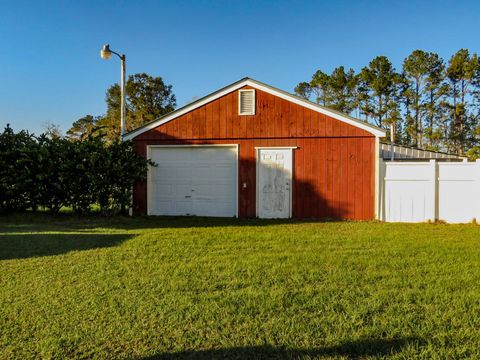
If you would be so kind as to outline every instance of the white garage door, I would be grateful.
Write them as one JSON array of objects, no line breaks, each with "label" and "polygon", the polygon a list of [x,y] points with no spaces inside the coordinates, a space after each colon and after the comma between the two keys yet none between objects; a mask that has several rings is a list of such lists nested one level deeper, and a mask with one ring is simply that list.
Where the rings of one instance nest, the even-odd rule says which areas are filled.
[{"label": "white garage door", "polygon": [[148,192],[149,196],[148,206],[150,215],[186,215],[232,217],[236,215],[236,172],[237,148],[233,146],[226,147],[222,146],[214,147],[204,146],[186,147],[150,147],[150,158],[159,166],[151,168]]}]

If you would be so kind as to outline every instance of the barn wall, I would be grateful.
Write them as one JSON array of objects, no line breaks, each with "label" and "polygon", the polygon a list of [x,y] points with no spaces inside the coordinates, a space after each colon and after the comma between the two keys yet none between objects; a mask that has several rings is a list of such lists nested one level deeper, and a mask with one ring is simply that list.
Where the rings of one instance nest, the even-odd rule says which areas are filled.
[{"label": "barn wall", "polygon": [[[298,146],[293,151],[294,182],[292,192],[292,214],[294,218],[319,218],[372,219],[374,215],[374,137],[370,133],[256,89],[257,104],[255,116],[238,116],[238,96],[236,91],[163,125],[139,135],[134,140],[138,152],[146,156],[146,145],[199,144],[239,144],[239,217],[254,217],[256,213],[256,166],[255,147],[264,146]],[[138,183],[134,190],[134,211],[137,215],[146,213],[147,196],[145,183]],[[243,182],[247,182],[247,188],[242,187]]]},{"label": "barn wall", "polygon": [[176,138],[181,139],[234,139],[314,137],[370,137],[374,136],[366,131],[267,93],[256,89],[256,114],[251,116],[238,116],[238,92],[235,91],[175,119],[165,124],[137,136],[134,140],[152,140]]}]

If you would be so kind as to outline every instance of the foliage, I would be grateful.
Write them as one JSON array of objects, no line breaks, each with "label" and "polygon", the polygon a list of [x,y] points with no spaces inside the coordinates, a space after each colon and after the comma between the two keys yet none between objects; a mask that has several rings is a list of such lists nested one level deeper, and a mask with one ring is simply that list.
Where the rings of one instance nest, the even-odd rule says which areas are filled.
[{"label": "foliage", "polygon": [[[469,97],[472,93],[471,86],[479,81],[480,75],[480,64],[477,54],[470,55],[467,49],[462,49],[455,53],[451,58],[446,69],[446,76],[449,86],[449,98],[446,102],[451,121],[450,132],[450,149],[459,152],[463,152],[466,146],[471,145],[470,132],[478,123],[478,116],[469,117],[469,106]],[[473,124],[468,121],[473,119]]]},{"label": "foliage", "polygon": [[0,359],[68,358],[73,359],[177,359],[315,358],[350,359],[455,359],[480,357],[480,300],[479,225],[393,224],[370,222],[314,222],[189,218],[87,218],[22,214],[3,218],[0,224],[1,263],[0,322]]},{"label": "foliage", "polygon": [[138,181],[145,180],[147,175],[148,166],[155,163],[146,160],[135,152],[132,141],[124,142],[117,139],[106,145],[98,138],[93,138],[98,148],[98,153],[102,156],[96,156],[92,165],[94,170],[92,182],[95,190],[96,200],[100,208],[103,213],[111,211],[124,213],[131,203],[132,191],[133,183]]},{"label": "foliage", "polygon": [[44,128],[43,134],[48,137],[54,139],[61,138],[63,135],[61,130],[60,125],[52,123],[48,121],[43,124],[43,130]]},{"label": "foliage", "polygon": [[353,111],[356,107],[356,101],[355,92],[358,80],[352,68],[345,72],[343,65],[333,70],[330,75],[326,74],[321,71],[317,71],[310,82],[302,82],[295,88],[295,92],[300,96],[307,99],[313,94],[315,94],[316,101],[322,105],[327,106],[338,111],[349,113]]},{"label": "foliage", "polygon": [[479,155],[477,149],[480,145],[480,137],[476,132],[480,124],[480,62],[477,54],[471,54],[465,49],[460,49],[447,63],[437,54],[416,49],[404,60],[401,71],[397,71],[387,57],[379,56],[375,58],[357,74],[351,69],[346,73],[342,67],[338,67],[329,75],[319,70],[314,73],[310,82],[302,82],[294,89],[298,95],[308,99],[312,98],[318,103],[348,113],[353,113],[369,122],[385,128],[394,125],[397,143],[433,150],[438,150],[467,154],[473,158]]},{"label": "foliage", "polygon": [[23,130],[16,134],[8,124],[0,136],[0,211],[11,211],[16,209],[23,210],[31,206],[34,201],[30,195],[35,186],[33,175],[37,166],[35,159],[38,147],[34,136]]},{"label": "foliage", "polygon": [[378,56],[370,62],[368,67],[364,67],[360,73],[360,85],[359,90],[366,100],[362,102],[361,108],[361,112],[374,120],[377,126],[389,125],[396,122],[397,118],[398,105],[396,97],[397,84],[400,84],[400,79],[387,57],[383,56]]},{"label": "foliage", "polygon": [[473,160],[474,159],[480,159],[480,146],[474,146],[468,150],[466,154],[469,158]]},{"label": "foliage", "polygon": [[71,160],[69,150],[69,143],[65,140],[60,138],[56,139],[49,138],[48,136],[42,135],[38,139],[38,145],[35,160],[37,163],[36,171],[31,174],[36,180],[35,194],[36,200],[36,204],[44,207],[55,213],[59,212],[62,206],[67,206],[70,202],[69,197],[70,183],[71,179],[67,174],[66,169]]},{"label": "foliage", "polygon": [[[147,123],[154,120],[163,115],[174,110],[176,103],[176,99],[171,86],[164,83],[161,77],[153,77],[144,73],[129,75],[126,85],[126,131],[130,131]],[[114,84],[107,90],[106,95],[107,112],[105,116],[95,120],[95,124],[100,127],[105,134],[108,141],[112,141],[120,137],[120,115],[121,93],[119,84]]]},{"label": "foliage", "polygon": [[85,140],[88,136],[100,133],[101,128],[96,124],[100,119],[99,117],[95,117],[91,115],[87,115],[77,120],[73,123],[71,128],[67,131],[67,135],[69,139],[76,140]]},{"label": "foliage", "polygon": [[56,214],[62,207],[71,207],[76,213],[88,213],[93,205],[98,205],[103,214],[125,212],[131,201],[133,183],[146,179],[148,166],[154,164],[135,153],[133,143],[116,140],[111,143],[106,143],[102,135],[92,134],[74,141],[65,138],[48,136],[44,134],[37,138],[23,131],[16,134],[8,125],[0,136],[0,211],[8,212],[30,208],[35,210],[41,206]]},{"label": "foliage", "polygon": [[438,104],[439,96],[444,95],[445,88],[441,86],[441,75],[444,70],[444,64],[437,54],[425,52],[421,50],[416,50],[404,60],[403,67],[404,75],[406,80],[406,86],[402,94],[404,98],[406,106],[406,138],[415,146],[424,147],[423,141],[425,136],[428,141],[428,145],[432,147],[434,125],[436,114]]}]

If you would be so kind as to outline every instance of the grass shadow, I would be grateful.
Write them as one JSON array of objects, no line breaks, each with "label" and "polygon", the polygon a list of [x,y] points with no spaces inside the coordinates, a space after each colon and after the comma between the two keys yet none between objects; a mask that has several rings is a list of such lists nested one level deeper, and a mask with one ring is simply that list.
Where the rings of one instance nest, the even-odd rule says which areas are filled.
[{"label": "grass shadow", "polygon": [[133,235],[119,234],[10,234],[6,235],[0,235],[0,260],[25,259],[25,258],[58,255],[65,254],[72,251],[78,251],[95,249],[115,246],[131,238]]},{"label": "grass shadow", "polygon": [[181,359],[293,359],[330,357],[341,356],[353,359],[358,359],[370,356],[379,356],[381,357],[390,356],[402,351],[406,347],[410,345],[417,346],[421,346],[424,342],[422,339],[412,337],[397,339],[365,339],[346,342],[336,346],[305,349],[295,349],[283,347],[276,347],[268,345],[260,346],[251,346],[206,350],[194,350],[171,353],[162,353],[148,357],[143,358],[143,360]]},{"label": "grass shadow", "polygon": [[323,219],[304,219],[300,220],[288,219],[252,219],[222,218],[187,216],[174,217],[172,216],[137,216],[133,217],[123,216],[106,217],[94,216],[86,216],[80,217],[70,214],[54,215],[43,213],[19,213],[15,214],[0,216],[0,234],[5,233],[51,231],[71,232],[86,231],[97,228],[101,228],[119,230],[134,230],[162,228],[195,228],[218,227],[242,227],[246,226],[261,227],[284,224],[297,224],[341,221],[343,220]]}]

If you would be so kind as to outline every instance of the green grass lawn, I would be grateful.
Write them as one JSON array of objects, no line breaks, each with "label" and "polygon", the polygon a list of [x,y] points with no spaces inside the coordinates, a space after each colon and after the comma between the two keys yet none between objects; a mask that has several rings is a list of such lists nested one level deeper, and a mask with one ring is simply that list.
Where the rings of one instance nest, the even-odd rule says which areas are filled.
[{"label": "green grass lawn", "polygon": [[480,358],[480,225],[390,224],[370,222],[309,222],[184,218],[75,218],[70,216],[52,217],[40,214],[0,217],[0,358],[126,358],[130,359],[181,358],[377,358],[385,357],[410,358]]}]

